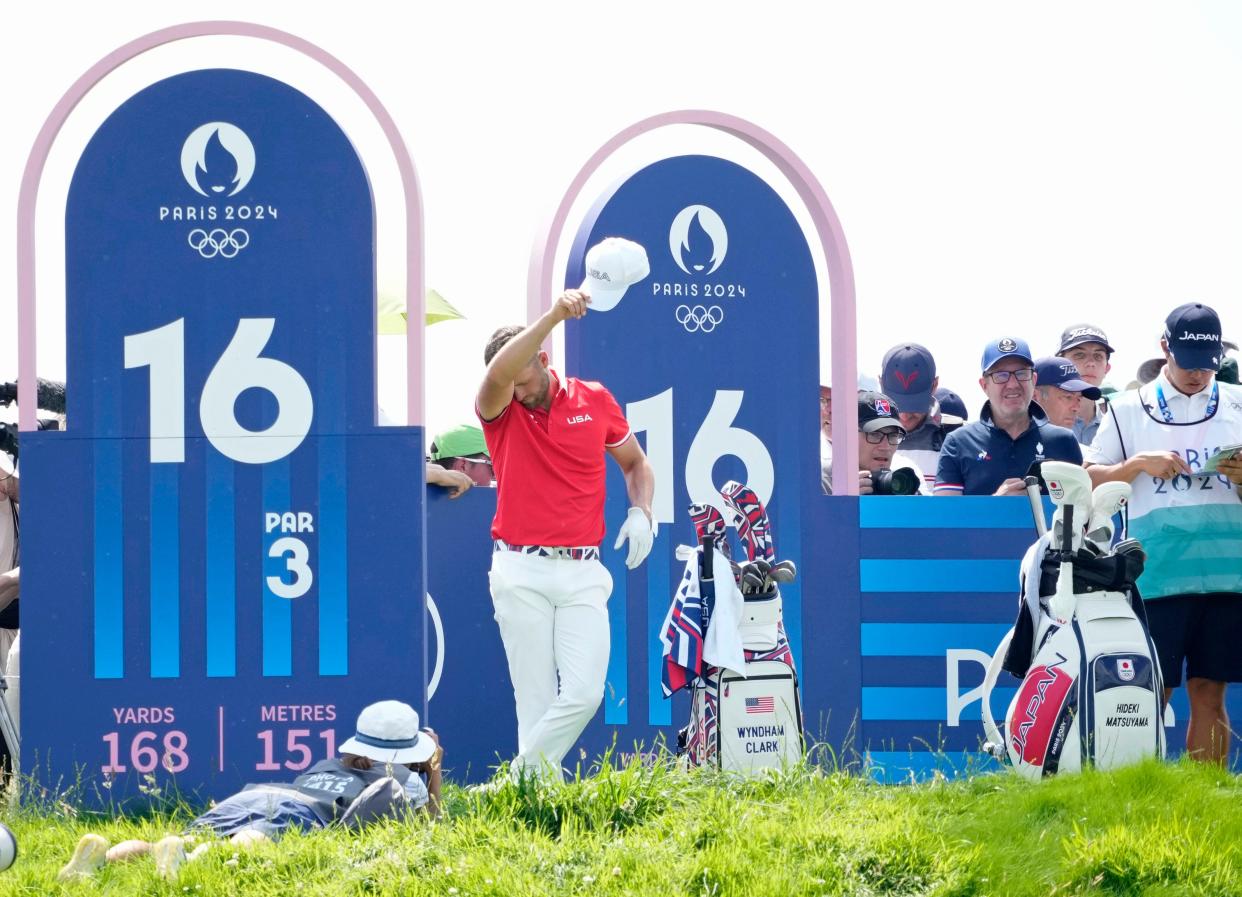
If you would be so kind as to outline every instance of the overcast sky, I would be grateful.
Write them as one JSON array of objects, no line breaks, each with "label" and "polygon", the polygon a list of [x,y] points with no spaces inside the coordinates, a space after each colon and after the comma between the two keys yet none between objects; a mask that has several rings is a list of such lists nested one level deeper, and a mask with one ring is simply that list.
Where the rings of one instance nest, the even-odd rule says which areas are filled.
[{"label": "overcast sky", "polygon": [[[291,31],[334,54],[368,83],[397,120],[418,169],[425,197],[427,280],[470,318],[430,329],[428,425],[433,431],[468,418],[484,338],[496,325],[524,318],[527,262],[539,227],[586,158],[621,128],[650,115],[680,108],[711,108],[744,117],[779,136],[815,171],[841,219],[853,260],[858,298],[860,366],[873,374],[886,347],[908,339],[926,343],[939,360],[942,381],[979,406],[978,359],[983,342],[998,335],[1025,335],[1038,353],[1051,352],[1062,327],[1083,320],[1103,326],[1118,350],[1110,380],[1123,387],[1141,361],[1154,354],[1164,315],[1183,301],[1204,301],[1221,311],[1227,339],[1242,335],[1242,126],[1242,16],[1231,3],[1045,3],[1037,6],[988,3],[617,3],[463,4],[188,2],[19,4],[6,13],[6,52],[0,56],[6,118],[0,181],[0,276],[5,325],[0,331],[0,380],[16,376],[14,230],[19,179],[35,135],[52,106],[79,75],[118,45],[159,27],[206,18],[249,20]],[[41,357],[41,374],[60,377],[65,367],[52,342]]]}]

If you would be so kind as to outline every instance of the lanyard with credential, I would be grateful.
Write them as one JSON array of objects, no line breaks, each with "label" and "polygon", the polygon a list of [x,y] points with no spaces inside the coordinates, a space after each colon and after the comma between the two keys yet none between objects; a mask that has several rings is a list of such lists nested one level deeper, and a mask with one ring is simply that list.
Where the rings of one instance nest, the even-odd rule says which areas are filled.
[{"label": "lanyard with credential", "polygon": [[[1166,402],[1161,383],[1156,383],[1155,388],[1155,393],[1158,405],[1165,422],[1170,425],[1175,423],[1173,416]],[[1212,391],[1202,419],[1206,420],[1212,417],[1215,413],[1219,398],[1219,384],[1214,382]]]}]

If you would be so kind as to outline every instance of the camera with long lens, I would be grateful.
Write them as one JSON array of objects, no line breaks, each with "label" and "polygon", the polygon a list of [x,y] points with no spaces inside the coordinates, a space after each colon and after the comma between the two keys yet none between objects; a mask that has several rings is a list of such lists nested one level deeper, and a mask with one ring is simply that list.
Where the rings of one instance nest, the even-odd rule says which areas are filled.
[{"label": "camera with long lens", "polygon": [[921,486],[920,476],[913,470],[907,467],[894,470],[884,469],[873,472],[871,478],[873,494],[878,495],[914,495],[919,493]]}]

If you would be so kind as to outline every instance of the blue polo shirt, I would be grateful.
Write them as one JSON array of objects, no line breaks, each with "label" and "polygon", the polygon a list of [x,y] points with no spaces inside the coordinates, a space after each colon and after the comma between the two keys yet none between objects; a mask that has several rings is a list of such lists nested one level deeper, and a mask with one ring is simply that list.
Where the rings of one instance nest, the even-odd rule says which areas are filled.
[{"label": "blue polo shirt", "polygon": [[1030,426],[1017,440],[993,424],[989,402],[984,405],[980,420],[967,423],[952,432],[945,438],[939,458],[935,485],[936,489],[956,490],[967,495],[992,495],[1007,478],[1025,476],[1035,460],[1057,460],[1082,465],[1081,447],[1071,430],[1050,424],[1041,408],[1034,401],[1030,406]]}]

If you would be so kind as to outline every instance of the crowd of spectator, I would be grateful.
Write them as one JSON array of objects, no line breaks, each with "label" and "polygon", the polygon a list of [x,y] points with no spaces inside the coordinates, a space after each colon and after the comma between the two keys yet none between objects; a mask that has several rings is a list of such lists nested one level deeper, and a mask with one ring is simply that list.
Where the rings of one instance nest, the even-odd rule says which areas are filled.
[{"label": "crowd of spectator", "polygon": [[[878,380],[864,374],[859,377],[859,494],[907,494],[904,490],[874,490],[874,482],[887,470],[911,469],[923,479],[916,493],[940,495],[1020,495],[1028,475],[1038,475],[1040,462],[1053,459],[1082,465],[1114,398],[1156,380],[1165,369],[1171,355],[1166,341],[1162,340],[1162,356],[1145,361],[1123,389],[1106,382],[1114,350],[1103,328],[1090,324],[1075,324],[1065,329],[1054,354],[1037,358],[1024,338],[1003,335],[982,348],[979,384],[985,400],[975,420],[970,419],[969,405],[959,393],[941,386],[934,356],[926,346],[911,342],[894,346],[883,355]],[[831,386],[820,386],[822,488],[832,493]],[[1238,372],[1237,345],[1222,339],[1217,382],[1238,384]]]}]

